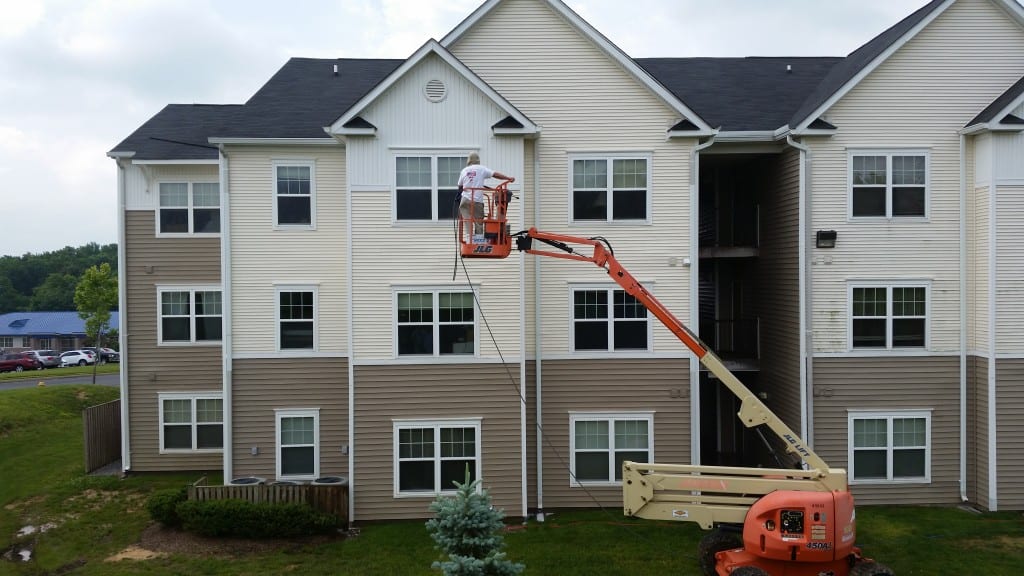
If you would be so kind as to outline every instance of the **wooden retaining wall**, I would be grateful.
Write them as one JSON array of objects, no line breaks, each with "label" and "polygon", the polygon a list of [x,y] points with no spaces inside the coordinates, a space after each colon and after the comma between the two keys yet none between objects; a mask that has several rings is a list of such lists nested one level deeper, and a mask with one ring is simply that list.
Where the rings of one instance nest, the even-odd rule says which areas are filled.
[{"label": "wooden retaining wall", "polygon": [[121,455],[121,400],[117,399],[106,403],[86,408],[83,412],[85,472],[88,473],[120,459]]},{"label": "wooden retaining wall", "polygon": [[206,480],[204,478],[188,488],[188,499],[200,501],[235,499],[243,500],[254,503],[285,503],[304,504],[337,517],[341,526],[348,525],[348,485],[281,485],[261,484],[238,486],[218,486],[199,485]]}]

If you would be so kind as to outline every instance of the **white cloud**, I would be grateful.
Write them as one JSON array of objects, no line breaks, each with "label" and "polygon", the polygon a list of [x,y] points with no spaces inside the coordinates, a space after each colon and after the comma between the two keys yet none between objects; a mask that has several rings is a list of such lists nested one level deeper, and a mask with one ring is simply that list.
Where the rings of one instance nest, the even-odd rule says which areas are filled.
[{"label": "white cloud", "polygon": [[6,39],[15,38],[22,35],[39,23],[42,19],[44,12],[44,7],[42,3],[31,1],[11,3],[5,4],[3,8],[3,16],[0,20],[0,39]]}]

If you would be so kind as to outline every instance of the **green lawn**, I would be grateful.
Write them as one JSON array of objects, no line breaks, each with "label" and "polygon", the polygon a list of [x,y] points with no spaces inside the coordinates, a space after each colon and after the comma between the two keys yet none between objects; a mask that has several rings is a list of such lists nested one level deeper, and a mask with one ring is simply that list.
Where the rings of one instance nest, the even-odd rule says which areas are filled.
[{"label": "green lawn", "polygon": [[[376,575],[439,574],[428,567],[437,556],[422,521],[366,524],[356,537],[312,545],[300,543],[261,552],[178,554],[153,559],[104,562],[107,558],[139,542],[141,532],[150,524],[144,508],[145,497],[155,489],[196,481],[198,475],[135,475],[127,479],[86,477],[82,469],[81,408],[116,398],[117,388],[101,386],[62,386],[0,391],[0,540],[0,550],[32,543],[33,559],[25,564],[0,560],[0,574],[153,575],[192,574],[215,575],[243,574]],[[698,576],[696,545],[703,532],[691,524],[643,521],[623,518],[618,509],[555,513],[544,523],[511,524],[506,539],[510,559],[527,564],[526,574],[586,575],[621,574],[668,574]],[[954,508],[864,507],[858,508],[858,539],[866,554],[891,566],[899,576],[956,574],[1017,575],[1024,555],[1024,517],[1019,513],[978,514]],[[49,523],[57,525],[45,533],[19,538],[15,534],[23,526]]]},{"label": "green lawn", "polygon": [[[75,367],[51,368],[43,370],[29,370],[21,372],[8,372],[0,373],[0,381],[10,380],[33,379],[44,381],[48,379],[70,376],[91,375],[93,372],[93,366],[73,366]],[[110,363],[96,367],[96,374],[103,374],[118,373],[120,368],[118,363],[108,364]]]}]

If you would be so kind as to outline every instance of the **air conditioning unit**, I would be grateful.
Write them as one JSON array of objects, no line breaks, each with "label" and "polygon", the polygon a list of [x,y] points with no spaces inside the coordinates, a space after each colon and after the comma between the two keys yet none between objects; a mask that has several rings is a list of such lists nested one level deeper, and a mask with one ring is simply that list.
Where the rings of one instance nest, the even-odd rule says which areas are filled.
[{"label": "air conditioning unit", "polygon": [[310,484],[317,485],[347,485],[348,483],[347,478],[340,476],[326,476],[315,479]]},{"label": "air conditioning unit", "polygon": [[248,477],[240,477],[231,479],[228,483],[228,485],[237,486],[255,485],[262,484],[266,483],[266,479],[260,477],[250,476]]}]

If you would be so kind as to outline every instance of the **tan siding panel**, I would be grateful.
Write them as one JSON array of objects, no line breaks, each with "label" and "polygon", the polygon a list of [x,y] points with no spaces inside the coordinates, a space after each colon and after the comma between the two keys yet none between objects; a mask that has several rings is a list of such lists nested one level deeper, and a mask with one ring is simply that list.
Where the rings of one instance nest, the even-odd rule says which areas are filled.
[{"label": "tan siding panel", "polygon": [[[342,447],[351,443],[348,431],[348,367],[346,359],[326,358],[274,358],[270,359],[237,359],[233,361],[232,398],[233,422],[233,476],[256,476],[274,479],[276,471],[275,409],[319,408],[320,476],[348,476],[348,456],[342,453]],[[250,453],[253,446],[259,448],[257,456]]]},{"label": "tan siding panel", "polygon": [[996,386],[997,408],[996,412],[997,426],[997,446],[998,466],[997,470],[998,508],[1002,510],[1024,510],[1024,359],[1002,359],[997,361],[997,382]]},{"label": "tan siding panel", "polygon": [[519,378],[519,365],[426,365],[360,366],[355,367],[356,399],[359,407],[355,423],[355,481],[352,494],[356,500],[356,520],[429,517],[428,507],[433,498],[395,498],[394,491],[393,419],[443,419],[481,417],[483,484],[491,493],[494,505],[503,508],[509,516],[521,516],[522,483]]},{"label": "tan siding panel", "polygon": [[125,215],[125,229],[126,320],[128,348],[124,357],[129,376],[128,400],[130,424],[131,465],[133,471],[206,470],[220,469],[222,456],[218,454],[159,454],[159,417],[158,394],[162,392],[219,392],[222,388],[221,380],[222,350],[220,345],[186,346],[157,346],[157,285],[220,285],[220,238],[156,238],[154,211],[127,211]]},{"label": "tan siding panel", "polygon": [[917,409],[931,411],[931,484],[854,485],[851,490],[860,504],[951,504],[959,501],[959,458],[960,418],[958,357],[889,357],[883,358],[815,358],[814,363],[814,382],[815,408],[814,414],[815,450],[830,466],[848,468],[848,410],[883,410]]},{"label": "tan siding panel", "polygon": [[989,448],[992,440],[989,433],[990,420],[989,415],[989,387],[988,367],[990,360],[982,357],[976,357],[976,363],[974,371],[976,386],[973,396],[976,407],[974,411],[977,423],[975,431],[976,443],[976,451],[973,458],[975,465],[974,476],[977,482],[977,503],[986,509],[991,507],[990,499]]}]

